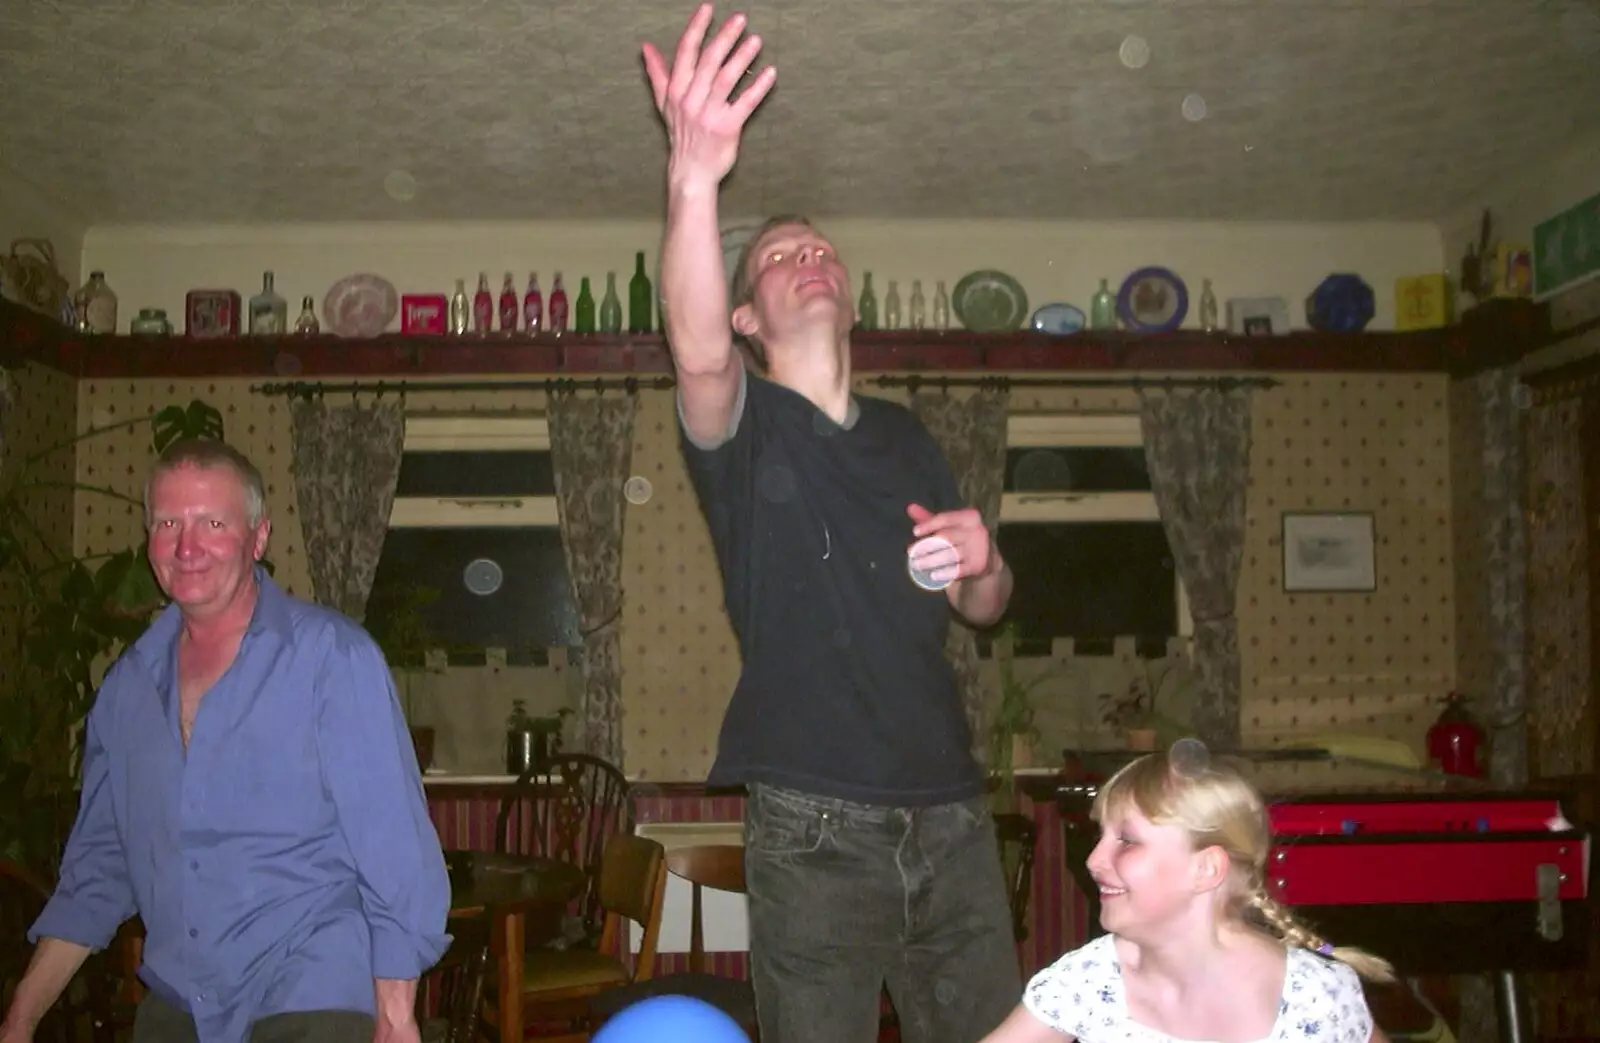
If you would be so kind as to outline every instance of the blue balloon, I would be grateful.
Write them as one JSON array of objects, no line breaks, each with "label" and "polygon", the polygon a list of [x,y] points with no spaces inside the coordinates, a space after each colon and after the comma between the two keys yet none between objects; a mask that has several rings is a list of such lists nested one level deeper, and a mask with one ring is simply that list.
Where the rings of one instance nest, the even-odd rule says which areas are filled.
[{"label": "blue balloon", "polygon": [[663,995],[643,1000],[630,1006],[608,1019],[591,1038],[591,1043],[749,1043],[749,1039],[735,1020],[715,1006],[693,997],[678,995]]}]

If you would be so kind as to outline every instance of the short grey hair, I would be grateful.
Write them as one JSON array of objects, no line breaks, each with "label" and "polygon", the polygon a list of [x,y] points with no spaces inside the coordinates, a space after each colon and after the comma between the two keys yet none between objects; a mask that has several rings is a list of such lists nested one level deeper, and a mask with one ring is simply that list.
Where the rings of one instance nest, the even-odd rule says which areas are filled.
[{"label": "short grey hair", "polygon": [[233,472],[243,488],[249,525],[255,529],[266,517],[266,496],[264,480],[258,468],[242,453],[220,440],[190,438],[174,441],[163,451],[146,481],[144,492],[145,528],[149,529],[151,522],[150,491],[156,478],[185,466],[212,469],[222,468]]}]

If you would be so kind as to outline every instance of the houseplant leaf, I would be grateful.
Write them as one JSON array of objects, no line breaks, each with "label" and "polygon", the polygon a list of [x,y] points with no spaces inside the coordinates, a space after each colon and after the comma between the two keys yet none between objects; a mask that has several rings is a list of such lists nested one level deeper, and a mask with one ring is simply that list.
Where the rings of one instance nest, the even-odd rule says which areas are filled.
[{"label": "houseplant leaf", "polygon": [[159,411],[152,420],[152,444],[158,455],[175,441],[186,439],[199,439],[222,440],[224,436],[223,418],[219,410],[196,398],[186,408],[173,405]]}]

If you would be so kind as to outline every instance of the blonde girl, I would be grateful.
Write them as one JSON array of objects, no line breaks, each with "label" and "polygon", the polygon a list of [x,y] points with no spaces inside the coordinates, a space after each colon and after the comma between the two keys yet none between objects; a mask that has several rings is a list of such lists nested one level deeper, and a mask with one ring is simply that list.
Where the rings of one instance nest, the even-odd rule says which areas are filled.
[{"label": "blonde girl", "polygon": [[1148,755],[1125,766],[1099,790],[1092,813],[1103,832],[1087,863],[1101,896],[1101,923],[1107,932],[1033,977],[1019,1006],[985,1043],[1060,1043],[1064,1036],[1092,1043],[1162,1043],[1166,1041],[1336,1043],[1380,1042],[1359,980],[1393,981],[1389,963],[1366,952],[1332,946],[1266,893],[1263,876],[1271,838],[1262,797],[1233,766],[1210,760],[1199,740],[1184,739],[1169,752]]}]

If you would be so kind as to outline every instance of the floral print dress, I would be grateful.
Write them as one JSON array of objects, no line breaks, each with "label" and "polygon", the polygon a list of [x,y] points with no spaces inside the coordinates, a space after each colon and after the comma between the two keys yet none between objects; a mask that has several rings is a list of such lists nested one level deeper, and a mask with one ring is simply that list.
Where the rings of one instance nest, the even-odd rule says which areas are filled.
[{"label": "floral print dress", "polygon": [[[1031,979],[1024,993],[1024,1004],[1036,1017],[1057,1030],[1086,1043],[1204,1043],[1177,1039],[1135,1023],[1128,1014],[1119,962],[1112,934],[1105,934],[1063,957]],[[1374,1024],[1358,977],[1352,968],[1300,948],[1290,948],[1278,1016],[1271,1033],[1260,1043],[1368,1043]]]}]

